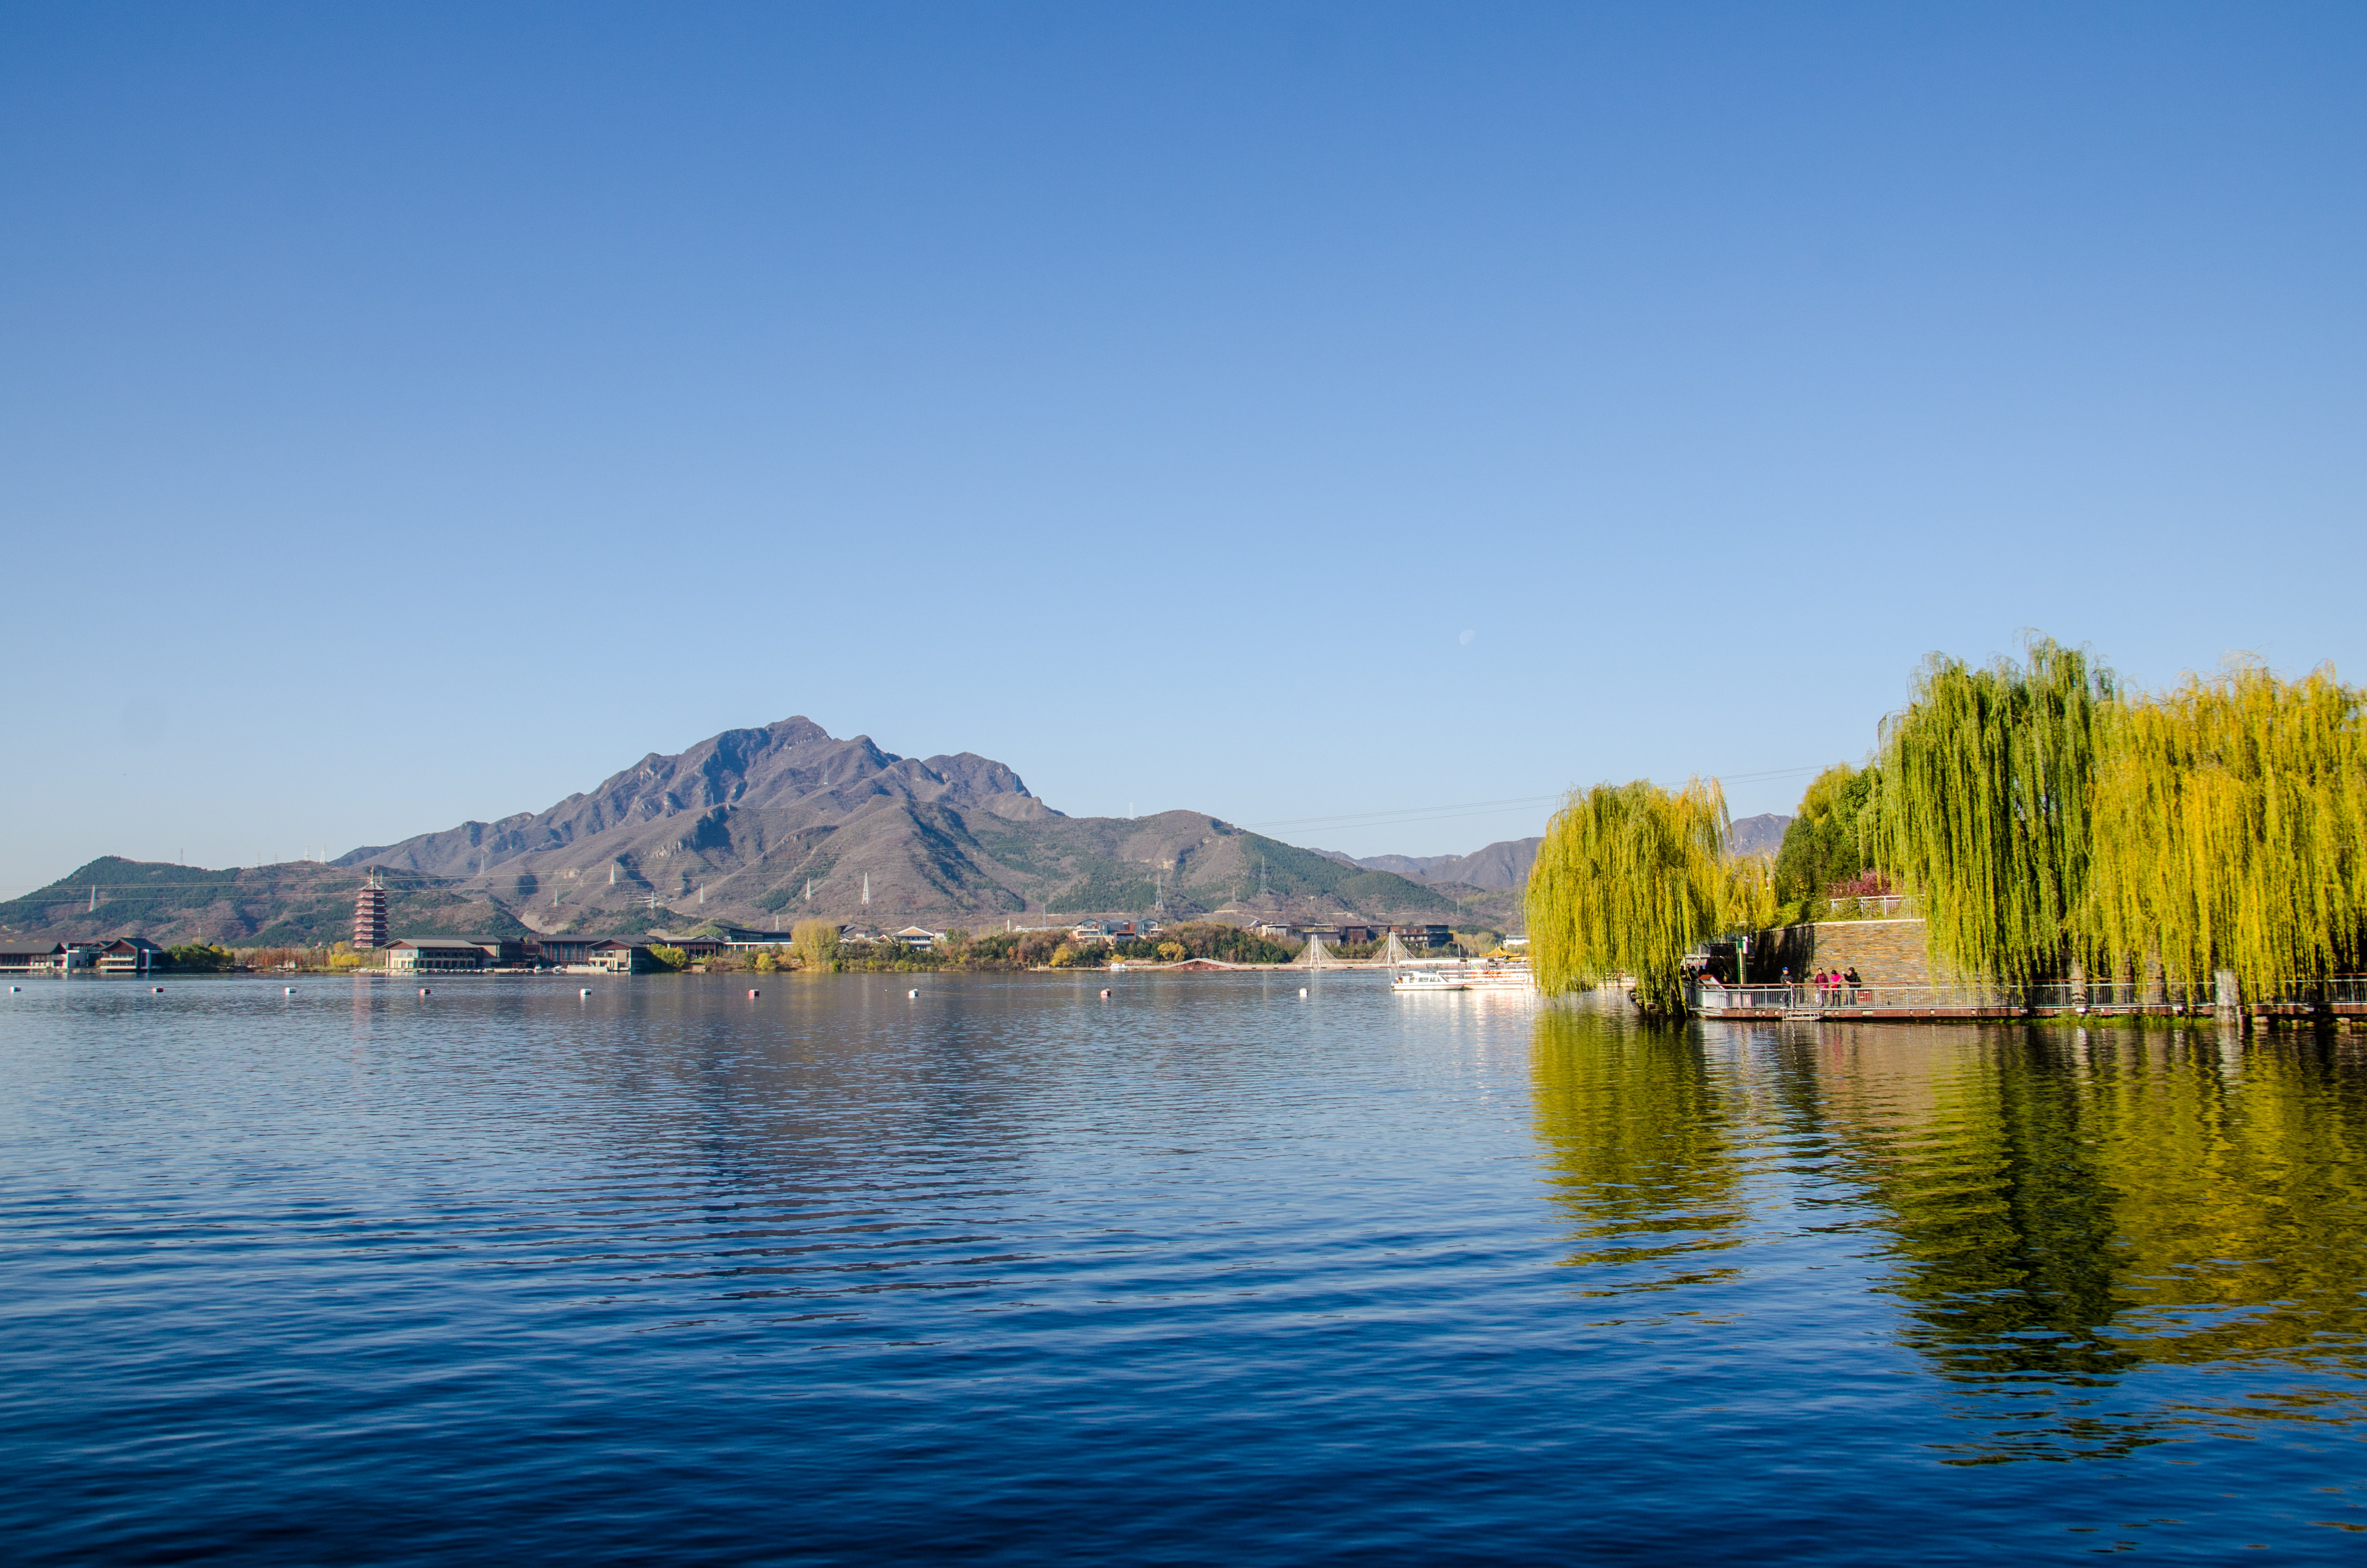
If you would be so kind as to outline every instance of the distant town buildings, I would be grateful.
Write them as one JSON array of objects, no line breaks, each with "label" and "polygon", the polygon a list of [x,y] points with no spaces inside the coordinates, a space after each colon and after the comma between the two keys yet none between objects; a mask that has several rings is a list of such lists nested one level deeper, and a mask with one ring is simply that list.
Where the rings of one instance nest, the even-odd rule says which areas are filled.
[{"label": "distant town buildings", "polygon": [[1089,943],[1112,943],[1151,939],[1164,928],[1157,922],[1149,920],[1128,921],[1096,919],[1081,922],[1071,927],[1070,934],[1073,940]]},{"label": "distant town buildings", "polygon": [[21,942],[0,944],[0,972],[33,974],[62,974],[85,969],[102,974],[146,974],[163,965],[164,949],[142,937],[127,937],[73,941]]}]

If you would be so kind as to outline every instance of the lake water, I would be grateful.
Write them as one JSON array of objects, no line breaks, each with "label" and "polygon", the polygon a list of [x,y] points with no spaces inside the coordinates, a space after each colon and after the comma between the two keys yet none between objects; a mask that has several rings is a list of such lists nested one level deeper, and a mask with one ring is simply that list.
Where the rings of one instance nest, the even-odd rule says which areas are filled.
[{"label": "lake water", "polygon": [[879,977],[722,979],[576,981],[302,982],[32,983],[0,999],[0,1524],[14,1562],[1939,1562],[2090,1556],[2367,1560],[2367,1057],[2351,1038],[2095,1028],[1636,1027],[1616,1014],[1473,995],[1396,996],[1372,976],[1267,976]]}]

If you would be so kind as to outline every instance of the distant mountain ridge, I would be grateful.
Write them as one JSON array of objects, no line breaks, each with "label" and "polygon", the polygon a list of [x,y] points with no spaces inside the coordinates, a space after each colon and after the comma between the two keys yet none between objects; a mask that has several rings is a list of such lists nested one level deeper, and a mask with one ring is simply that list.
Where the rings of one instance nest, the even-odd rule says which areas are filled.
[{"label": "distant mountain ridge", "polygon": [[1387,855],[1364,858],[1336,857],[1367,869],[1384,870],[1431,884],[1448,884],[1496,891],[1512,891],[1523,888],[1542,838],[1534,836],[1523,839],[1501,841],[1467,855],[1420,857]]},{"label": "distant mountain ridge", "polygon": [[1330,917],[1452,922],[1465,915],[1469,899],[1384,869],[1350,864],[1247,832],[1211,815],[1177,810],[1145,818],[1070,818],[1044,805],[1008,766],[967,752],[916,760],[888,754],[864,736],[840,741],[803,716],[724,733],[672,756],[655,753],[552,807],[356,849],[332,862],[216,872],[106,858],[0,908],[0,933],[77,936],[135,928],[157,941],[320,942],[349,934],[352,892],[370,869],[391,873],[399,892],[394,936],[519,929],[627,934],[713,921],[774,930],[808,916],[882,927],[1053,924],[1097,915],[1223,915],[1233,919]]},{"label": "distant mountain ridge", "polygon": [[1002,820],[1024,822],[1059,816],[1029,792],[1016,773],[1005,765],[968,753],[917,761],[883,753],[866,735],[841,742],[801,715],[760,728],[727,731],[673,756],[651,753],[586,793],[572,795],[541,813],[521,813],[493,823],[467,822],[456,828],[350,852],[334,862],[342,866],[373,865],[460,876],[601,838],[606,853],[670,855],[677,839],[697,836],[735,811],[785,812],[798,823],[817,822],[854,814],[872,801],[889,801],[982,811]]},{"label": "distant mountain ridge", "polygon": [[[1534,836],[1494,843],[1467,855],[1420,857],[1392,855],[1355,858],[1335,851],[1322,852],[1340,862],[1383,870],[1433,885],[1451,885],[1497,891],[1523,890],[1543,838]],[[1772,812],[1735,820],[1730,825],[1728,853],[1738,855],[1774,855],[1793,817]]]}]

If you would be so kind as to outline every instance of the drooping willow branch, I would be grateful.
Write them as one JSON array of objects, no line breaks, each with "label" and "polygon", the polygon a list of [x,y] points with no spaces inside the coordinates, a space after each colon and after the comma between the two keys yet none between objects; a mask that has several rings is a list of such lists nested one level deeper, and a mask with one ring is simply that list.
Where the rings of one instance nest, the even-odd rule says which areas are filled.
[{"label": "drooping willow branch", "polygon": [[2235,971],[2247,995],[2266,996],[2358,964],[2367,926],[2367,744],[2362,744],[2362,699],[2325,668],[2289,683],[2256,665],[2239,664],[2157,696],[2113,705],[2106,712],[2094,815],[2092,902],[2083,936],[2099,959],[2121,968],[2157,957],[2168,979],[2200,984],[2217,968]]},{"label": "drooping willow branch", "polygon": [[2068,960],[2089,891],[2099,710],[2113,699],[2112,676],[2078,652],[2039,638],[2031,643],[2027,665],[2002,660],[1980,669],[1935,655],[1920,672],[1909,707],[1884,725],[1874,820],[1879,861],[1924,896],[1931,949],[1963,973],[2022,983],[2058,971]]},{"label": "drooping willow branch", "polygon": [[1680,1016],[1683,1011],[1682,960],[1698,942],[1733,926],[1765,920],[1772,907],[1772,886],[1762,859],[1730,862],[1722,855],[1729,821],[1718,783],[1696,778],[1674,792],[1643,780],[1573,792],[1547,827],[1527,885],[1527,911],[1534,967],[1542,991],[1559,994],[1623,973],[1634,977],[1636,1002],[1649,1016]]}]

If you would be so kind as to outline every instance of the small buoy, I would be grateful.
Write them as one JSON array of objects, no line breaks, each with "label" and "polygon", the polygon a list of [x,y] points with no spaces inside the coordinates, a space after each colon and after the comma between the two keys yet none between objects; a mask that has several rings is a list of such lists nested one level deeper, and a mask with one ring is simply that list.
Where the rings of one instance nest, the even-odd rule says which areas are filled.
[{"label": "small buoy", "polygon": [[14,985],[10,987],[11,994],[17,994],[21,991],[21,987]]},{"label": "small buoy", "polygon": [[1308,996],[1308,992],[1307,988],[1301,987],[1298,992],[1299,997],[1303,999]]},{"label": "small buoy", "polygon": [[583,998],[588,998],[592,991],[588,988],[582,988],[579,992],[579,996]]},{"label": "small buoy", "polygon": [[152,986],[152,994],[162,994],[164,989],[161,986]]},{"label": "small buoy", "polygon": [[1104,999],[1108,999],[1112,994],[1111,989],[1104,988],[1100,991],[1100,996]]},{"label": "small buoy", "polygon": [[425,996],[431,994],[431,990],[427,987],[421,987],[418,992],[418,995]]},{"label": "small buoy", "polygon": [[291,995],[295,994],[293,986],[284,987],[284,994]]},{"label": "small buoy", "polygon": [[917,989],[910,989],[908,992],[908,999],[912,998],[917,998],[919,994]]},{"label": "small buoy", "polygon": [[752,988],[747,993],[748,997],[752,999],[759,997],[761,994],[759,989]]}]

